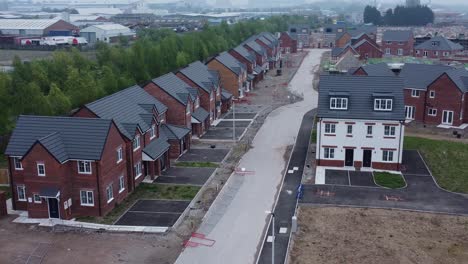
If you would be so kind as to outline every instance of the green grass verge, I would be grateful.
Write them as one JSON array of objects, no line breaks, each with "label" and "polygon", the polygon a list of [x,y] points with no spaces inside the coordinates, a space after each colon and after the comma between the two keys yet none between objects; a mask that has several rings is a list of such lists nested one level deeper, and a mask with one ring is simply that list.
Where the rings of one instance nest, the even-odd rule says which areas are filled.
[{"label": "green grass verge", "polygon": [[314,144],[317,142],[317,132],[315,129],[313,131],[312,129],[311,136],[310,142]]},{"label": "green grass verge", "polygon": [[468,145],[466,144],[456,142],[440,140],[436,140],[414,137],[405,137],[404,145],[404,149],[419,150],[437,181],[440,186],[445,189],[450,191],[464,193],[468,193]]},{"label": "green grass verge", "polygon": [[200,189],[200,187],[191,186],[173,185],[167,185],[153,184],[141,183],[132,194],[126,198],[123,202],[119,204],[109,213],[103,217],[80,217],[76,219],[79,221],[95,223],[111,225],[112,224],[138,200],[141,199],[158,199],[181,200],[189,200],[193,199]]},{"label": "green grass verge", "polygon": [[11,198],[11,187],[9,186],[0,186],[0,191],[2,191],[6,192],[7,199]]},{"label": "green grass verge", "polygon": [[205,167],[212,168],[218,168],[219,166],[218,164],[211,162],[176,162],[174,166],[179,167],[197,167],[201,168]]},{"label": "green grass verge", "polygon": [[374,178],[377,184],[383,187],[391,188],[392,189],[396,189],[405,187],[406,184],[404,180],[401,175],[385,172],[374,172]]}]

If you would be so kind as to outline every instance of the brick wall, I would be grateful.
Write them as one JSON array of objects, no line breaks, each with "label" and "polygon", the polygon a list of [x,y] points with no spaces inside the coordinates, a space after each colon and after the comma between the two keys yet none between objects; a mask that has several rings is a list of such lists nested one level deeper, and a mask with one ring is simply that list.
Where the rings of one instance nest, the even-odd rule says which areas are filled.
[{"label": "brick wall", "polygon": [[[453,51],[445,50],[438,50],[437,52],[433,50],[417,49],[415,49],[414,52],[414,56],[417,57],[423,57],[437,59],[442,59],[448,57],[450,57],[454,53]],[[424,56],[424,52],[427,51],[427,56]],[[445,53],[443,52],[447,52],[446,56],[442,55]]]},{"label": "brick wall", "polygon": [[362,60],[366,59],[366,53],[368,58],[381,58],[382,56],[382,52],[376,48],[368,42],[366,42],[354,49],[360,54],[360,60]]},{"label": "brick wall", "polygon": [[[398,41],[392,41],[388,44],[386,41],[382,41],[382,51],[384,52],[384,56],[389,54],[386,54],[386,49],[389,48],[390,50],[390,55],[395,56],[413,56],[414,39],[412,39],[404,42],[403,41],[401,45]],[[403,51],[403,55],[398,55],[398,49],[402,49]]]},{"label": "brick wall", "polygon": [[219,62],[214,59],[207,63],[208,67],[213,70],[217,70],[219,73],[221,78],[222,86],[235,97],[239,97],[239,78],[236,74]]},{"label": "brick wall", "polygon": [[343,34],[340,38],[335,41],[335,47],[338,47],[343,48],[347,44],[349,43],[351,39],[351,35],[347,33]]},{"label": "brick wall", "polygon": [[420,90],[420,96],[418,97],[413,97],[412,94],[412,89],[404,89],[404,101],[406,106],[414,106],[415,108],[415,113],[414,120],[420,122],[424,122],[424,118],[426,110],[425,107],[425,103],[426,91]]},{"label": "brick wall", "polygon": [[297,53],[297,41],[291,38],[286,32],[282,32],[279,39],[280,43],[281,50],[284,55],[286,52],[286,48],[290,48],[290,52],[293,53]]}]

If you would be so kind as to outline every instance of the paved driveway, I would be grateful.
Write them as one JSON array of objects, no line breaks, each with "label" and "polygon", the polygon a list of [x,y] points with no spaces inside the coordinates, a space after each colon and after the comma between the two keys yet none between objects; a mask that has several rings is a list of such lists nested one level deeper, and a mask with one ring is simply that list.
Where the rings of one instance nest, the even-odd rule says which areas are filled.
[{"label": "paved driveway", "polygon": [[228,153],[230,149],[219,149],[215,148],[215,149],[208,148],[206,149],[191,149],[186,153],[179,158],[178,161],[191,162],[213,162],[218,163],[222,162],[225,157]]},{"label": "paved driveway", "polygon": [[215,168],[195,168],[189,167],[191,168],[179,167],[173,167],[163,172],[162,176],[156,177],[155,183],[172,184],[181,184],[188,185],[203,186],[204,184],[209,178],[215,170]]},{"label": "paved driveway", "polygon": [[355,186],[372,187],[378,187],[374,181],[372,172],[355,171],[339,170],[326,170],[325,177],[325,183],[331,185]]},{"label": "paved driveway", "polygon": [[190,201],[162,200],[138,200],[114,225],[135,226],[147,226],[170,227],[174,224],[190,203]]},{"label": "paved driveway", "polygon": [[417,151],[405,151],[403,156],[405,168],[403,175],[408,185],[405,189],[394,190],[382,188],[371,188],[337,185],[304,185],[304,195],[301,204],[328,205],[338,205],[368,207],[391,208],[428,211],[433,212],[460,214],[468,214],[468,198],[464,195],[452,193],[439,188],[425,166],[422,158]]}]

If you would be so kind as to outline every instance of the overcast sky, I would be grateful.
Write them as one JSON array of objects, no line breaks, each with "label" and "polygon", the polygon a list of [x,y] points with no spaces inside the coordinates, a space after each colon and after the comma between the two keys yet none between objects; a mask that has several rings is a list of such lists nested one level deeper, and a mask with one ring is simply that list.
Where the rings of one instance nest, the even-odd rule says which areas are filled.
[{"label": "overcast sky", "polygon": [[[467,5],[468,0],[445,0],[441,1],[433,0],[432,1],[433,4],[442,5],[446,4],[450,5],[454,5],[459,4]],[[379,0],[376,2],[383,2],[388,3],[401,4],[405,2],[404,0]],[[232,5],[246,5],[248,2],[248,0],[231,0]],[[343,0],[347,2],[352,2],[361,3],[366,2],[373,3],[373,0],[363,0],[365,1],[359,0]],[[324,0],[306,0],[306,2],[315,2],[322,1]],[[421,3],[425,4],[429,2],[429,0],[421,0]],[[268,0],[253,0],[255,1],[264,2],[268,2]],[[217,0],[206,0],[210,3],[213,3]],[[288,0],[283,0],[286,2],[291,2]]]}]

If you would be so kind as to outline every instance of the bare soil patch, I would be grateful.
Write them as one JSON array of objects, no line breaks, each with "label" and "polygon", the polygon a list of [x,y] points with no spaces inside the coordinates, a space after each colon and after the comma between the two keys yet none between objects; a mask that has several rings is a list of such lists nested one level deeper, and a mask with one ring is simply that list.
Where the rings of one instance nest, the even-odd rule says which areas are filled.
[{"label": "bare soil patch", "polygon": [[468,263],[468,217],[376,209],[340,208],[315,208],[301,206],[299,210],[299,230],[294,239],[290,256],[291,262],[295,264],[306,263],[351,263],[370,264],[378,263],[382,264],[407,263]]}]

